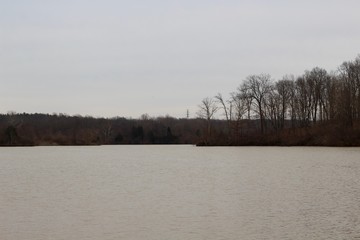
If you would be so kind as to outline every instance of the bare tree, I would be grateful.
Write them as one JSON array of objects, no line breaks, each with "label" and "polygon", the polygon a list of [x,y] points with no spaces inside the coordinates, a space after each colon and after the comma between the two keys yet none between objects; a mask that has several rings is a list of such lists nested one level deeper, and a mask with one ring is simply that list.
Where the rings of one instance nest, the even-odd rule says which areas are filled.
[{"label": "bare tree", "polygon": [[292,92],[293,87],[294,89],[294,76],[284,76],[281,80],[277,81],[275,85],[275,90],[277,91],[281,104],[280,108],[281,113],[280,120],[280,128],[284,128],[287,110],[290,108],[291,104],[291,99],[293,95]]},{"label": "bare tree", "polygon": [[230,127],[232,119],[233,103],[231,99],[226,101],[223,98],[222,94],[220,93],[219,93],[215,96],[215,100],[220,104],[222,109],[223,109],[225,118],[226,118],[228,131],[230,131],[231,127]]},{"label": "bare tree", "polygon": [[344,123],[349,126],[353,126],[353,119],[360,119],[360,55],[353,61],[344,62],[339,68],[341,83],[342,81],[341,87],[341,91],[343,99],[341,102],[344,106],[343,105],[341,109],[342,113],[341,113]]},{"label": "bare tree", "polygon": [[312,120],[315,124],[318,119],[322,122],[324,116],[323,112],[327,110],[325,109],[324,108],[324,96],[326,79],[328,78],[327,71],[318,67],[314,67],[311,71],[306,71],[304,75],[309,92],[309,95],[311,103],[310,105],[311,107],[311,114]]},{"label": "bare tree", "polygon": [[233,92],[235,93],[231,93],[231,100],[233,108],[232,113],[233,116],[230,118],[236,121],[238,121],[244,118],[245,114],[248,113],[247,115],[249,115],[251,111],[251,106],[248,106],[248,100],[246,95],[245,95],[241,92]]},{"label": "bare tree", "polygon": [[271,76],[268,74],[262,74],[258,75],[251,75],[247,77],[244,83],[242,88],[247,90],[249,95],[247,96],[253,99],[254,110],[258,113],[260,120],[261,129],[261,133],[265,133],[265,103],[266,95],[270,93],[272,87],[271,82]]},{"label": "bare tree", "polygon": [[265,106],[266,110],[265,112],[272,126],[276,131],[282,128],[282,115],[283,111],[282,106],[282,99],[277,89],[273,88],[272,88],[270,92],[266,96],[266,102]]},{"label": "bare tree", "polygon": [[305,127],[309,125],[311,117],[312,101],[312,96],[310,90],[310,88],[306,81],[304,77],[298,77],[295,83],[295,107],[296,117],[300,122],[301,127]]},{"label": "bare tree", "polygon": [[221,104],[221,108],[223,109],[225,117],[228,123],[229,122],[231,121],[232,109],[232,102],[228,100],[229,101],[225,101],[223,98],[221,93],[219,93],[215,96],[215,100],[219,103]]},{"label": "bare tree", "polygon": [[242,121],[247,112],[248,119],[249,118],[250,118],[251,107],[251,103],[249,106],[249,98],[239,90],[240,88],[237,89],[240,91],[231,93],[231,97],[232,107],[233,108],[231,117],[233,124],[232,123],[232,128],[234,131],[234,135],[236,139],[236,141],[238,141],[242,131]]},{"label": "bare tree", "polygon": [[243,84],[238,87],[238,93],[236,93],[237,97],[235,97],[239,100],[241,100],[241,102],[245,104],[247,115],[247,119],[251,119],[251,114],[253,99],[251,94],[251,90],[247,87],[247,85],[243,83]]},{"label": "bare tree", "polygon": [[207,123],[207,141],[211,134],[211,120],[213,119],[214,115],[218,110],[219,109],[217,105],[215,100],[213,98],[207,97],[208,98],[204,98],[199,106],[199,110],[197,113],[198,117],[205,119]]}]

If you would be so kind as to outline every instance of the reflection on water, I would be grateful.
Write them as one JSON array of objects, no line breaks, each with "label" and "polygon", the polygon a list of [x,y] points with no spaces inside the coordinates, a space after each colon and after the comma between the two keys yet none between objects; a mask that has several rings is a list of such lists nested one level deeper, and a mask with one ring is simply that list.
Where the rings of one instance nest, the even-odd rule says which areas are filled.
[{"label": "reflection on water", "polygon": [[54,240],[65,239],[151,239],[290,239],[360,239],[360,148],[286,148],[268,147],[198,148],[191,146],[103,146],[99,147],[60,147],[0,148],[0,239]]}]

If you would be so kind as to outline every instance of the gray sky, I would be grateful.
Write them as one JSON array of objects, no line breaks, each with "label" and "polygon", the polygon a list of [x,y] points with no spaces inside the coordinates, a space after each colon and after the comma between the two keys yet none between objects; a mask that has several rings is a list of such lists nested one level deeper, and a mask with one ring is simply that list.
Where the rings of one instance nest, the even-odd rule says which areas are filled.
[{"label": "gray sky", "polygon": [[120,116],[137,118],[144,113],[155,116],[168,114],[175,117],[185,117],[187,108],[194,117],[198,105],[204,97],[213,96],[220,92],[226,95],[237,88],[249,74],[269,73],[276,80],[287,74],[301,75],[305,70],[317,66],[334,71],[344,60],[353,60],[360,52],[360,0],[304,0],[300,1],[286,0],[178,0],[136,0],[132,1],[110,0],[0,0],[0,112],[4,113],[8,111],[25,112],[63,113],[111,117]]}]

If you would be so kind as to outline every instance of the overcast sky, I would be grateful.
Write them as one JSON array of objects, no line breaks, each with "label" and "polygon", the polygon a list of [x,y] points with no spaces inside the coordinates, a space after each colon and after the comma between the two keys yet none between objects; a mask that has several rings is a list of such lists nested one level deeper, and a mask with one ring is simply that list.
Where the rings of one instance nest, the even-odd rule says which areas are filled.
[{"label": "overcast sky", "polygon": [[9,111],[24,112],[63,113],[110,117],[119,116],[138,118],[143,113],[155,116],[168,114],[175,117],[185,117],[187,108],[194,117],[198,105],[204,97],[213,96],[220,92],[225,95],[235,90],[247,76],[253,74],[268,73],[276,80],[287,74],[301,75],[305,70],[318,66],[330,71],[335,70],[344,60],[353,60],[360,52],[360,0],[354,0],[270,0],[150,0],[60,0],[0,0],[0,113]]}]

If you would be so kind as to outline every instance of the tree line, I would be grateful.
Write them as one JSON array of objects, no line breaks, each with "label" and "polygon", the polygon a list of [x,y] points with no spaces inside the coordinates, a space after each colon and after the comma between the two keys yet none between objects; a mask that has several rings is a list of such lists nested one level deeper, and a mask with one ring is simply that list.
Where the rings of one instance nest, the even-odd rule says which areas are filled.
[{"label": "tree line", "polygon": [[[234,92],[230,93],[229,98],[225,99],[221,94],[211,97],[204,98],[199,106],[198,116],[206,121],[206,131],[202,140],[201,144],[206,145],[359,145],[360,139],[359,125],[360,115],[360,54],[354,60],[343,62],[336,71],[329,73],[324,69],[317,67],[306,71],[300,76],[286,75],[282,79],[274,81],[269,74],[249,75]],[[227,124],[224,131],[226,138],[219,139],[212,131],[211,126],[214,115],[221,112]]]},{"label": "tree line", "polygon": [[[177,119],[170,116],[160,117],[150,117],[145,114],[138,119],[128,119],[120,117],[110,118],[96,118],[88,116],[69,116],[65,114],[41,114],[17,113],[12,112],[5,114],[0,114],[0,145],[5,146],[26,146],[49,145],[92,145],[115,144],[196,144],[203,136],[203,128],[204,124],[202,119]],[[223,128],[223,121],[215,121],[214,128],[215,132]]]}]

